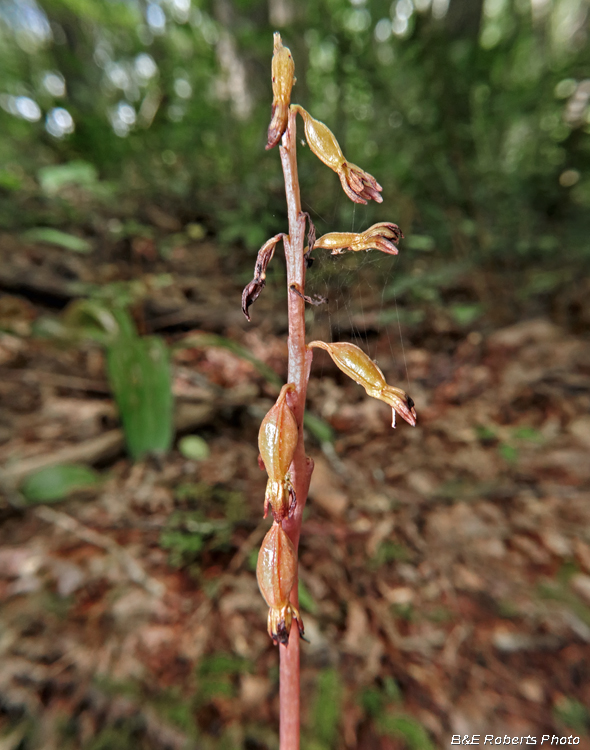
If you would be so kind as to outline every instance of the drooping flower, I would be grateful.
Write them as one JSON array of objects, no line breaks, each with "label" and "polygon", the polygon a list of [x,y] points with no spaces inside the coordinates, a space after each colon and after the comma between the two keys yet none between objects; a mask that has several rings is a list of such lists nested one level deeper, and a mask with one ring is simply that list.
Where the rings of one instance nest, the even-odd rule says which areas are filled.
[{"label": "drooping flower", "polygon": [[404,235],[396,224],[384,222],[380,222],[361,233],[353,233],[337,232],[325,234],[316,241],[312,249],[330,249],[332,255],[339,254],[348,251],[367,251],[371,249],[376,249],[384,253],[396,255],[398,251],[396,244]]},{"label": "drooping flower", "polygon": [[290,51],[287,47],[283,46],[280,34],[276,31],[273,38],[274,47],[271,70],[272,70],[272,81],[273,97],[271,122],[268,129],[268,140],[266,150],[273,148],[280,140],[287,127],[290,101],[292,87],[295,81],[294,74],[294,62]]},{"label": "drooping flower", "polygon": [[268,633],[275,643],[288,643],[293,617],[297,620],[300,633],[304,634],[303,625],[299,612],[290,602],[290,595],[296,580],[297,572],[297,557],[293,544],[283,529],[280,522],[275,521],[263,540],[257,562],[257,579],[260,591],[269,607],[268,622]]},{"label": "drooping flower", "polygon": [[279,521],[288,516],[294,507],[296,499],[288,471],[296,448],[299,437],[297,422],[286,400],[287,392],[294,390],[294,384],[286,384],[282,388],[277,401],[264,418],[260,426],[258,442],[261,457],[269,477],[266,488],[264,510],[266,515],[270,506],[274,519]]},{"label": "drooping flower", "polygon": [[374,177],[357,166],[346,160],[335,137],[329,128],[322,122],[314,119],[305,109],[298,105],[294,105],[295,110],[303,117],[306,138],[309,146],[315,155],[325,164],[338,174],[344,191],[353,202],[365,204],[372,199],[379,203],[383,200],[380,194],[382,188],[377,182]]},{"label": "drooping flower", "polygon": [[360,385],[364,387],[368,395],[383,401],[392,407],[392,427],[395,427],[396,412],[413,427],[416,423],[416,413],[413,400],[401,389],[388,385],[380,368],[358,347],[348,342],[340,342],[329,344],[322,341],[313,341],[308,346],[314,348],[321,348],[328,352],[338,368]]}]

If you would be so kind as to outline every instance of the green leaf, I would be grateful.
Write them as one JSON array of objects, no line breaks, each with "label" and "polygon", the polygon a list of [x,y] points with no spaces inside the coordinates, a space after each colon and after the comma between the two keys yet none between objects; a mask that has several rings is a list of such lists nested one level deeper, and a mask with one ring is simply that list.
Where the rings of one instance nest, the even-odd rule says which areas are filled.
[{"label": "green leaf", "polygon": [[40,503],[60,501],[69,496],[72,492],[97,486],[102,480],[99,474],[87,466],[74,464],[64,464],[43,469],[27,477],[21,487],[21,491],[26,500],[31,503]]},{"label": "green leaf", "polygon": [[313,614],[317,609],[317,605],[309,591],[303,582],[299,578],[298,587],[298,594],[300,607],[304,610],[309,612]]},{"label": "green leaf", "polygon": [[38,172],[38,179],[42,190],[48,195],[55,195],[62,187],[73,184],[85,187],[91,187],[95,186],[98,180],[97,169],[91,164],[80,160],[76,160],[62,165],[53,165],[41,168]]},{"label": "green leaf", "polygon": [[555,706],[553,710],[555,718],[568,728],[573,730],[578,734],[585,736],[590,729],[590,710],[575,698],[563,697]]},{"label": "green leaf", "polygon": [[63,317],[63,321],[66,331],[74,337],[89,339],[104,345],[108,345],[118,339],[125,338],[138,338],[134,324],[128,312],[124,309],[110,308],[101,301],[89,299],[91,300],[74,300],[67,308]]},{"label": "green leaf", "polygon": [[463,326],[469,325],[479,318],[483,313],[483,307],[479,304],[475,303],[473,304],[454,304],[450,306],[450,312],[456,323]]},{"label": "green leaf", "polygon": [[518,451],[515,447],[505,443],[503,443],[498,446],[498,452],[508,463],[515,464],[518,459]]},{"label": "green leaf", "polygon": [[204,460],[209,457],[210,453],[209,447],[206,441],[198,435],[189,435],[180,439],[178,445],[179,450],[183,457],[192,460]]},{"label": "green leaf", "polygon": [[433,237],[426,235],[413,234],[406,237],[404,245],[410,249],[428,252],[434,250],[436,244]]},{"label": "green leaf", "polygon": [[378,722],[378,730],[383,734],[395,737],[401,737],[406,743],[410,750],[433,750],[434,747],[425,729],[421,724],[411,717],[405,715],[399,714],[397,715],[383,715]]},{"label": "green leaf", "polygon": [[121,338],[107,348],[107,368],[109,379],[119,410],[128,448],[133,459],[137,460],[149,453],[166,453],[170,448],[173,438],[173,403],[169,353],[165,343],[157,337]]},{"label": "green leaf", "polygon": [[38,242],[58,246],[64,249],[79,253],[86,254],[92,252],[92,245],[86,240],[74,235],[49,227],[37,227],[23,232],[21,238],[27,242]]},{"label": "green leaf", "polygon": [[334,433],[332,428],[325,420],[310,412],[305,412],[304,417],[304,425],[320,444],[334,442]]},{"label": "green leaf", "polygon": [[321,672],[317,679],[317,687],[313,709],[313,719],[314,737],[320,747],[330,748],[335,746],[340,722],[342,702],[342,679],[336,670],[329,669]]}]

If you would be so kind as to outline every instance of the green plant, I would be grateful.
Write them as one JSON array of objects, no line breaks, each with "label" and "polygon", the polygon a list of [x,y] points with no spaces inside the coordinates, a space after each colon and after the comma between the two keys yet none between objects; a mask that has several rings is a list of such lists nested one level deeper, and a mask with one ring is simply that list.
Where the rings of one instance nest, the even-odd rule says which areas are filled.
[{"label": "green plant", "polygon": [[149,454],[165,454],[170,448],[173,438],[173,402],[169,351],[165,342],[157,336],[140,336],[126,307],[140,290],[113,285],[104,288],[90,298],[76,301],[69,306],[64,316],[64,325],[60,332],[68,339],[90,339],[104,346],[106,351],[107,374],[119,411],[129,453],[133,459],[137,460]]},{"label": "green plant", "polygon": [[[335,137],[325,124],[315,119],[299,105],[291,105],[291,90],[294,83],[294,63],[289,49],[283,46],[280,34],[275,33],[272,66],[273,108],[266,149],[271,149],[281,141],[280,154],[287,200],[289,234],[278,233],[264,243],[258,253],[253,280],[244,288],[241,308],[250,321],[249,308],[262,292],[266,282],[267,269],[279,242],[284,244],[287,266],[289,334],[288,345],[288,382],[282,389],[277,401],[263,421],[259,433],[259,451],[269,477],[264,504],[265,515],[271,510],[273,523],[262,543],[257,565],[257,577],[260,589],[269,607],[268,630],[280,653],[280,750],[296,750],[299,746],[299,637],[305,631],[298,609],[297,553],[303,513],[314,462],[305,455],[303,424],[306,391],[314,348],[325,349],[339,369],[365,388],[369,395],[383,401],[392,407],[394,427],[396,413],[414,426],[416,417],[413,401],[402,390],[388,385],[381,370],[362,350],[352,344],[315,341],[307,345],[305,339],[305,303],[321,304],[322,300],[308,298],[305,293],[305,277],[314,249],[328,249],[333,255],[376,249],[391,255],[397,254],[397,244],[403,235],[395,223],[380,222],[361,233],[333,232],[316,239],[310,216],[301,210],[296,149],[296,115],[303,117],[307,142],[312,152],[338,175],[345,194],[355,203],[382,202],[381,187],[373,176],[346,160]],[[331,743],[338,721],[332,716],[326,727],[326,735],[317,740]],[[299,628],[291,627],[294,618]],[[325,680],[334,680],[331,672]]]}]

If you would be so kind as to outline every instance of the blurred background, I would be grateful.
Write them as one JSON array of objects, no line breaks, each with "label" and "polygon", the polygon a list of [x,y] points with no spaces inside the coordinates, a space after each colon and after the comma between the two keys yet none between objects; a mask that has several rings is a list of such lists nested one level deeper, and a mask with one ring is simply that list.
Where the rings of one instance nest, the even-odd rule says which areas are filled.
[{"label": "blurred background", "polygon": [[377,221],[395,221],[405,233],[399,256],[315,254],[306,293],[328,297],[325,305],[308,309],[309,337],[354,341],[378,361],[390,383],[405,388],[416,402],[418,426],[390,428],[391,415],[317,353],[309,389],[306,445],[316,464],[301,544],[300,601],[309,641],[302,654],[303,749],[413,750],[450,747],[452,734],[581,737],[579,747],[590,747],[590,346],[590,138],[589,0],[0,0],[0,655],[0,749],[238,748],[264,750],[278,747],[278,654],[266,634],[266,609],[253,575],[257,550],[270,521],[261,519],[266,475],[257,468],[257,430],[286,376],[286,298],[284,262],[277,252],[249,325],[240,311],[240,291],[251,278],[257,250],[269,236],[287,229],[279,154],[264,149],[270,116],[272,33],[278,29],[294,55],[297,81],[292,98],[333,130],[347,158],[373,174],[384,188],[382,205],[353,206],[336,178],[302,143],[298,158],[303,204],[321,234],[330,231],[361,231]]}]

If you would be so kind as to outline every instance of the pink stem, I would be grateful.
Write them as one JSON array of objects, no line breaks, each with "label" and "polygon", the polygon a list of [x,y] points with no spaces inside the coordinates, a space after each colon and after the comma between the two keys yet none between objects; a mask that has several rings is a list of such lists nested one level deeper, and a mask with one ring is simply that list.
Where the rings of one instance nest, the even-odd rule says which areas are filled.
[{"label": "pink stem", "polygon": [[[288,344],[288,382],[295,385],[295,391],[288,395],[289,404],[296,418],[299,428],[299,440],[290,470],[297,501],[295,511],[292,517],[283,521],[283,527],[297,550],[299,541],[303,511],[307,497],[313,466],[311,459],[306,458],[303,435],[303,416],[312,355],[305,342],[305,301],[290,289],[294,285],[303,295],[305,283],[304,247],[306,219],[301,210],[296,154],[296,112],[291,109],[280,149],[281,161],[284,175],[290,236],[284,240],[287,269],[289,333]],[[300,726],[300,704],[299,637],[298,628],[293,624],[288,646],[280,645],[280,750],[299,750]],[[298,608],[298,588],[296,579],[291,595],[291,602]]]}]

